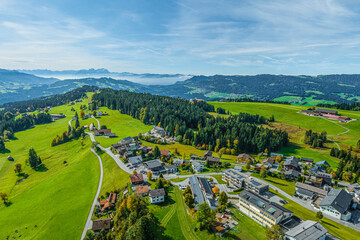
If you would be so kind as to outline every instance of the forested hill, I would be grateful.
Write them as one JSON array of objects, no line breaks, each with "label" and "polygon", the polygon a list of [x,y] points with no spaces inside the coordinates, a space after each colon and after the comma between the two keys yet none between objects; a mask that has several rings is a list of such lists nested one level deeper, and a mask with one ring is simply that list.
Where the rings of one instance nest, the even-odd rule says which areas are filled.
[{"label": "forested hill", "polygon": [[249,76],[241,75],[227,76],[223,75],[205,76],[195,76],[187,80],[168,85],[146,85],[124,80],[117,80],[110,78],[92,78],[61,80],[42,78],[14,71],[0,70],[0,104],[17,100],[25,100],[37,97],[63,93],[85,85],[95,86],[101,88],[110,88],[118,90],[126,90],[134,92],[149,93],[191,99],[195,98],[215,101],[231,98],[250,98],[258,100],[273,100],[283,102],[290,102],[296,104],[310,105],[360,102],[360,74],[346,75],[293,76],[285,75],[259,75]]},{"label": "forested hill", "polygon": [[[329,103],[329,101],[341,103],[342,102],[351,102],[360,101],[360,73],[353,75],[330,75],[308,76],[267,75],[241,76],[226,76],[222,75],[208,76],[196,76],[183,82],[179,82],[173,85],[153,89],[155,93],[161,94],[161,91],[165,90],[166,94],[173,96],[179,96],[189,98],[200,98],[208,100],[220,100],[226,98],[236,98],[249,97],[262,100],[272,100],[287,101],[303,103]],[[327,100],[322,102],[313,100]]]}]

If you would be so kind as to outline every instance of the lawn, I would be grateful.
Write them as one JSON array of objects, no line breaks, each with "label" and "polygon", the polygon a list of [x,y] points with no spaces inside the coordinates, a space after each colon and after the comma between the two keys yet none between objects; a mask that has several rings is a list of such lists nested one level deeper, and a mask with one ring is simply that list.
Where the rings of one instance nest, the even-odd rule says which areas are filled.
[{"label": "lawn", "polygon": [[[70,118],[68,117],[49,124],[38,125],[31,129],[16,133],[16,139],[6,143],[8,152],[0,154],[1,163],[0,170],[0,192],[7,192],[11,205],[7,207],[0,203],[0,239],[4,239],[8,235],[13,236],[15,230],[19,230],[16,235],[22,235],[21,239],[79,239],[80,237],[98,185],[100,172],[97,157],[90,151],[91,141],[86,137],[83,147],[78,139],[50,148],[50,142],[56,135],[67,129],[67,123]],[[35,171],[25,164],[28,151],[31,146],[35,149],[45,166],[41,171]],[[17,177],[13,171],[15,163],[21,163],[24,171],[30,176],[24,181],[16,185]],[[4,159],[10,154],[15,158],[13,162]]]},{"label": "lawn", "polygon": [[109,147],[113,144],[117,143],[121,139],[129,136],[133,137],[138,135],[139,133],[143,133],[147,132],[152,129],[152,126],[146,125],[140,121],[129,116],[124,114],[120,114],[117,110],[110,110],[104,107],[98,109],[109,114],[109,116],[101,116],[97,117],[101,125],[106,125],[106,127],[116,134],[116,138],[109,138],[101,136],[102,137],[96,137],[96,141],[100,143],[104,147]]},{"label": "lawn", "polygon": [[[262,180],[264,180],[276,186],[285,192],[292,196],[294,195],[295,191],[295,181],[292,181],[292,182],[278,178],[269,176],[267,176]],[[261,179],[259,173],[253,173],[250,175]]]},{"label": "lawn", "polygon": [[102,187],[101,189],[100,196],[105,196],[105,193],[108,192],[114,191],[116,189],[120,189],[126,187],[128,182],[130,181],[129,174],[121,169],[116,163],[113,159],[112,157],[105,153],[101,154],[104,172],[104,175]]},{"label": "lawn", "polygon": [[211,175],[211,177],[216,179],[217,180],[219,184],[226,184],[226,182],[222,180],[222,175]]},{"label": "lawn", "polygon": [[[342,225],[325,217],[324,217],[321,224],[329,231],[329,233],[341,239],[358,239],[359,237],[359,232],[348,227]],[[292,211],[294,215],[295,215],[299,217],[304,220],[310,220],[317,221],[317,218],[315,217],[316,213],[309,210],[296,203],[289,199],[288,199],[282,195],[271,190],[274,193],[289,202],[283,206]]]},{"label": "lawn", "polygon": [[173,182],[181,182],[187,179],[186,177],[178,178],[180,177],[173,179],[170,180]]}]

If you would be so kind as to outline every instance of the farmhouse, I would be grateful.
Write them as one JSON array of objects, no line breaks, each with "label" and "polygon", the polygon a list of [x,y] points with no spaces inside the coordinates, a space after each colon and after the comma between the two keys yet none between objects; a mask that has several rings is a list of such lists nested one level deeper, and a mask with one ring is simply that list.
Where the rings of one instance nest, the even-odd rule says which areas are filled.
[{"label": "farmhouse", "polygon": [[325,214],[329,215],[335,218],[343,220],[348,221],[351,219],[351,213],[352,212],[348,211],[351,206],[352,202],[352,195],[346,192],[345,190],[341,189],[332,189],[322,201],[319,205],[320,207],[320,211]]},{"label": "farmhouse", "polygon": [[323,117],[329,118],[342,121],[346,121],[351,120],[349,117],[343,116],[331,115],[325,114],[327,115],[323,115]]},{"label": "farmhouse", "polygon": [[300,174],[298,171],[291,169],[286,171],[285,172],[284,174],[287,179],[291,179],[293,180],[297,178],[298,178],[298,177]]},{"label": "farmhouse", "polygon": [[165,196],[166,194],[164,188],[159,189],[151,190],[149,193],[149,199],[151,204],[155,204],[160,203],[165,201]]},{"label": "farmhouse", "polygon": [[94,130],[94,135],[97,136],[103,135],[108,136],[109,136],[110,132],[111,134],[111,129],[102,129],[98,130]]},{"label": "farmhouse", "polygon": [[160,152],[161,156],[166,157],[164,158],[169,158],[170,156],[170,151],[168,150],[161,150]]},{"label": "farmhouse", "polygon": [[252,164],[254,161],[253,157],[252,159],[251,156],[249,154],[243,153],[244,154],[240,154],[237,156],[237,160],[235,161],[242,163],[246,163],[248,159],[249,160],[250,160]]},{"label": "farmhouse", "polygon": [[130,175],[130,180],[132,185],[142,185],[144,182],[143,175],[141,174],[133,174],[135,175]]},{"label": "farmhouse", "polygon": [[149,194],[149,187],[146,185],[142,185],[144,186],[138,186],[135,188],[135,192],[138,196],[143,197],[141,196],[145,196]]},{"label": "farmhouse", "polygon": [[314,161],[313,159],[307,158],[302,157],[301,160],[303,162],[309,165],[312,165]]},{"label": "farmhouse", "polygon": [[322,114],[334,115],[338,115],[338,111],[334,110],[331,110],[318,108],[317,110],[316,108],[316,111]]},{"label": "farmhouse", "polygon": [[217,157],[207,157],[207,160],[211,166],[212,165],[220,164],[220,159]]},{"label": "farmhouse", "polygon": [[127,137],[122,139],[118,142],[121,143],[123,145],[129,144],[133,142],[134,141],[132,137]]},{"label": "farmhouse", "polygon": [[315,176],[317,180],[321,180],[322,182],[322,184],[326,184],[330,186],[332,185],[332,176],[333,178],[332,174],[321,172],[317,172]]},{"label": "farmhouse", "polygon": [[295,227],[285,233],[285,239],[290,240],[324,240],[326,239],[326,235],[328,231],[319,223],[314,221],[307,220]]},{"label": "farmhouse", "polygon": [[111,227],[111,219],[109,218],[105,219],[102,219],[94,220],[92,226],[92,230],[95,232],[99,232],[101,230],[109,230]]},{"label": "farmhouse", "polygon": [[239,201],[237,204],[239,210],[263,226],[267,227],[271,227],[278,224],[286,219],[289,219],[292,215],[291,211],[275,203],[269,201],[259,195],[249,191],[245,190],[239,194]]},{"label": "farmhouse", "polygon": [[329,167],[330,167],[330,164],[325,160],[317,162],[316,161],[315,165],[320,166],[321,165],[325,165]]},{"label": "farmhouse", "polygon": [[209,150],[207,150],[204,154],[203,156],[204,158],[211,157],[212,157],[212,152]]},{"label": "farmhouse", "polygon": [[270,168],[274,165],[275,161],[275,160],[271,158],[266,158],[268,159],[264,159],[262,162],[262,164],[264,164],[270,167]]},{"label": "farmhouse", "polygon": [[284,166],[286,170],[290,170],[291,169],[293,170],[297,170],[298,166],[298,160],[297,162],[296,158],[289,158],[288,160],[287,158],[283,165]]},{"label": "farmhouse", "polygon": [[50,115],[52,119],[52,121],[55,121],[62,118],[65,118],[65,114],[64,116],[61,112],[60,114],[50,114]]}]

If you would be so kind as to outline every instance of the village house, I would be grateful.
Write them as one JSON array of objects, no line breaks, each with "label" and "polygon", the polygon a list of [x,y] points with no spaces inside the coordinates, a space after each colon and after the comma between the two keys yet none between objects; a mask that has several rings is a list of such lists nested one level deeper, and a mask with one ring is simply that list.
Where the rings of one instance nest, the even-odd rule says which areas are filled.
[{"label": "village house", "polygon": [[152,151],[152,147],[145,146],[141,146],[139,149],[140,151],[144,151],[145,155],[146,154]]},{"label": "village house", "polygon": [[330,186],[332,185],[332,181],[333,175],[329,173],[321,172],[317,172],[315,176],[317,180],[321,180],[322,181],[322,185],[326,184]]},{"label": "village house", "polygon": [[135,192],[138,196],[142,197],[148,195],[149,193],[149,187],[146,185],[141,185],[143,186],[138,186],[135,188]]},{"label": "village house", "polygon": [[99,211],[103,212],[108,210],[114,207],[117,199],[117,194],[115,193],[110,193],[108,198],[104,201],[100,201],[99,203],[98,210]]},{"label": "village house", "polygon": [[220,158],[216,157],[208,157],[206,158],[210,165],[216,165],[220,164]]},{"label": "village house", "polygon": [[269,201],[257,194],[246,190],[245,190],[239,194],[239,202],[236,204],[241,212],[248,216],[263,226],[271,228],[272,226],[292,217],[292,212],[289,210],[275,203]]},{"label": "village house", "polygon": [[346,192],[345,190],[341,189],[331,189],[329,193],[327,195],[322,201],[319,205],[320,206],[320,210],[322,213],[341,220],[348,221],[351,219],[351,212],[348,210],[351,208],[352,202],[352,195]]},{"label": "village house", "polygon": [[277,158],[275,157],[280,156],[283,160],[284,156],[285,155],[278,153],[271,153],[270,156],[272,158]]},{"label": "village house", "polygon": [[132,156],[134,157],[130,157],[129,156],[128,161],[133,167],[137,167],[137,166],[141,165],[143,160],[141,156]]},{"label": "village house", "polygon": [[110,132],[111,134],[111,129],[102,129],[98,130],[94,130],[94,135],[97,136],[106,135],[104,136],[109,136]]},{"label": "village house", "polygon": [[144,184],[144,182],[143,175],[141,174],[133,174],[135,175],[130,175],[130,181],[132,186],[135,186]]},{"label": "village house", "polygon": [[67,117],[61,113],[59,114],[50,114],[50,115],[52,119],[52,121],[55,121],[62,118],[63,118]]},{"label": "village house", "polygon": [[326,238],[326,234],[329,232],[319,223],[314,221],[306,220],[285,233],[285,240],[325,240]]},{"label": "village house", "polygon": [[314,160],[309,158],[305,158],[303,157],[302,156],[301,161],[309,165],[312,165],[314,162]]},{"label": "village house", "polygon": [[354,196],[354,198],[358,201],[356,202],[360,202],[360,184],[358,183],[353,183],[355,184],[348,185],[345,189],[345,191],[353,196]]},{"label": "village house", "polygon": [[199,161],[193,160],[192,162],[192,166],[193,170],[197,172],[201,172],[204,171],[204,165],[203,163]]},{"label": "village house", "polygon": [[174,165],[164,165],[164,168],[167,174],[173,174],[177,172],[177,167]]},{"label": "village house", "polygon": [[170,151],[168,150],[161,150],[160,152],[161,156],[167,159],[170,157]]},{"label": "village house", "polygon": [[172,162],[175,166],[179,167],[180,165],[184,163],[184,159],[173,159],[173,162]]},{"label": "village house", "polygon": [[154,174],[158,174],[161,172],[159,171],[163,169],[163,167],[162,162],[158,159],[154,159],[156,160],[152,160],[145,162],[144,163],[145,168],[152,172]]},{"label": "village house", "polygon": [[203,157],[206,159],[208,157],[212,157],[212,152],[209,150],[208,150],[204,153]]},{"label": "village house", "polygon": [[262,164],[264,164],[270,167],[270,168],[274,165],[275,161],[274,159],[268,158],[266,160],[265,158],[262,162]]},{"label": "village house", "polygon": [[166,194],[164,188],[159,189],[151,190],[149,193],[149,199],[151,204],[155,204],[160,203],[165,201],[165,196]]},{"label": "village house", "polygon": [[325,160],[317,162],[316,161],[315,165],[318,166],[324,165],[328,167],[330,167],[330,164]]},{"label": "village house", "polygon": [[290,159],[286,159],[283,165],[286,170],[291,170],[289,169],[296,170],[298,169],[298,162],[297,160],[293,158],[288,158]]},{"label": "village house", "polygon": [[254,163],[254,159],[252,158],[251,157],[249,154],[243,153],[244,154],[239,154],[237,157],[236,162],[242,163],[246,163],[249,159],[251,162],[252,165]]},{"label": "village house", "polygon": [[284,174],[287,179],[293,180],[297,179],[300,174],[298,171],[291,169],[286,171],[285,170]]},{"label": "village house", "polygon": [[95,232],[100,232],[102,230],[109,230],[111,227],[111,219],[109,218],[105,219],[102,219],[94,220],[92,224],[92,230]]},{"label": "village house", "polygon": [[122,139],[118,142],[121,143],[122,145],[126,145],[132,143],[134,141],[132,137],[127,137]]}]

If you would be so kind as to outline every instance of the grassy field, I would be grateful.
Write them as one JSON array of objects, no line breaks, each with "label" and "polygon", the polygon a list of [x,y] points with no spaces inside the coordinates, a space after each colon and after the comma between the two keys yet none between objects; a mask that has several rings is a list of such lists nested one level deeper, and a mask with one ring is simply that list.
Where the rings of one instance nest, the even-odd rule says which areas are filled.
[{"label": "grassy field", "polygon": [[108,192],[114,191],[116,189],[120,189],[126,187],[128,182],[130,181],[129,174],[121,169],[116,163],[113,159],[112,157],[105,153],[101,154],[104,172],[104,175],[103,182],[100,194],[105,196],[105,193]]},{"label": "grassy field", "polygon": [[[285,192],[292,196],[295,194],[295,181],[292,181],[292,182],[278,178],[269,176],[266,176],[266,178],[262,179],[276,186]],[[260,174],[258,173],[253,173],[250,175],[258,178],[260,178]]]},{"label": "grassy field", "polygon": [[[80,141],[76,140],[54,147],[50,147],[51,138],[67,129],[68,117],[49,124],[39,125],[31,129],[16,133],[16,139],[6,143],[8,152],[0,154],[0,191],[8,194],[11,205],[7,207],[0,203],[0,239],[5,239],[6,236],[21,235],[21,239],[76,239],[80,238],[99,180],[99,166],[97,158],[90,150],[91,142],[87,137],[84,142],[84,146],[81,146]],[[39,171],[35,171],[25,164],[29,147],[34,147],[43,162],[45,167]],[[13,171],[15,163],[21,163],[25,173],[30,176],[24,181],[16,185],[17,177]],[[15,158],[13,162],[4,159],[10,154]],[[15,235],[15,230],[19,231]]]},{"label": "grassy field", "polygon": [[[325,217],[322,220],[321,224],[329,231],[329,233],[341,239],[359,239],[359,232],[348,227],[346,227]],[[285,207],[293,212],[293,214],[299,217],[304,220],[311,220],[315,221],[319,220],[316,217],[316,213],[309,210],[296,203],[289,199],[288,199],[282,195],[271,190],[274,193],[279,196],[288,201],[289,202],[283,206]]]},{"label": "grassy field", "polygon": [[151,126],[146,125],[140,121],[129,116],[124,114],[120,114],[117,110],[110,110],[104,107],[100,107],[98,111],[106,111],[110,116],[101,116],[97,117],[101,125],[106,125],[106,127],[116,134],[115,138],[100,137],[96,137],[96,141],[100,143],[104,147],[109,147],[113,144],[117,143],[121,139],[129,136],[133,137],[138,135],[139,133],[143,133],[147,132],[153,128]]}]

